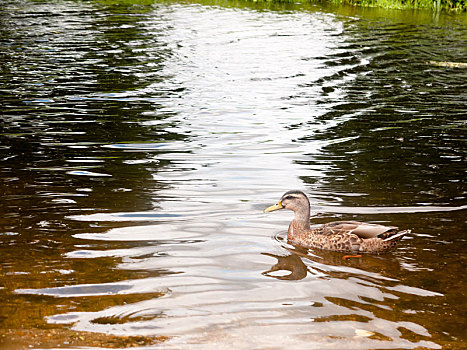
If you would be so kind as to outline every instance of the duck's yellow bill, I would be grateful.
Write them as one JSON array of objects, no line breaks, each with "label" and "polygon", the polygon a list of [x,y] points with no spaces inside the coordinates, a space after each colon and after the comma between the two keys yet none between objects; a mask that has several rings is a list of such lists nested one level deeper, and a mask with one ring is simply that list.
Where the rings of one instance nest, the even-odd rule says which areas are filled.
[{"label": "duck's yellow bill", "polygon": [[269,207],[264,210],[265,213],[271,212],[277,210],[282,209],[284,208],[280,200],[278,203]]}]

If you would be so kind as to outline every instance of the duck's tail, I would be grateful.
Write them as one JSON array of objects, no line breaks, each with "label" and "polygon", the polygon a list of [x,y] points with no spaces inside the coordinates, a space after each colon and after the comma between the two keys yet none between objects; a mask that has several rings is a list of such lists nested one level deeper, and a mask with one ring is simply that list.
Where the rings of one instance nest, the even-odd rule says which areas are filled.
[{"label": "duck's tail", "polygon": [[402,230],[404,231],[400,231],[395,234],[390,236],[390,237],[384,239],[383,242],[390,241],[397,239],[401,239],[402,237],[403,236],[410,233],[412,231],[410,230]]}]

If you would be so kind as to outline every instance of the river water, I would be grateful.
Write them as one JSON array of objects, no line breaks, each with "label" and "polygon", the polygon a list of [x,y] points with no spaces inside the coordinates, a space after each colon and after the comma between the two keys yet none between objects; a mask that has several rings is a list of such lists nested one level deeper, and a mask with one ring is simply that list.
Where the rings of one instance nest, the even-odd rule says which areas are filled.
[{"label": "river water", "polygon": [[[467,20],[465,15],[323,7],[316,5],[265,5],[242,3],[132,2],[2,1],[0,32],[1,97],[0,136],[0,326],[4,348],[72,346],[72,342],[49,336],[64,330],[121,336],[167,337],[153,348],[294,349],[456,349],[465,345],[467,304],[465,216],[467,207],[465,175],[466,161],[467,70],[433,62],[464,62],[466,57]],[[354,219],[413,229],[392,253],[343,260],[344,254],[289,246],[284,238],[291,212],[262,213],[290,189],[301,189],[311,197],[313,222]],[[45,339],[17,338],[25,330]]]}]

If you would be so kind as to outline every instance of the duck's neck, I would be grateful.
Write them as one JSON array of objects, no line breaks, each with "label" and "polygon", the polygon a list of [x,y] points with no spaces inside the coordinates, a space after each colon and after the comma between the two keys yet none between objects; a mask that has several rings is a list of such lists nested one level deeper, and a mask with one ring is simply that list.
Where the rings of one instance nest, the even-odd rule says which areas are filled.
[{"label": "duck's neck", "polygon": [[295,215],[292,221],[289,226],[288,233],[288,240],[293,241],[310,231],[310,210],[309,205],[307,208],[303,208],[299,210],[295,211]]}]

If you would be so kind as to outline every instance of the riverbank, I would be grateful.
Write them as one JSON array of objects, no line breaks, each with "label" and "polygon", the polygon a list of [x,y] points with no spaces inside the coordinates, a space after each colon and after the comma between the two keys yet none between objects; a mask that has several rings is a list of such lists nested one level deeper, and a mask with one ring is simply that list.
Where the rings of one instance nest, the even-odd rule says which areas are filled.
[{"label": "riverbank", "polygon": [[[459,11],[457,12],[467,11],[467,0],[317,0],[305,0],[305,2],[314,2],[329,3],[337,5],[345,4],[349,5],[367,7],[376,7],[392,9],[430,9],[436,11],[446,10],[451,11]],[[273,2],[277,1],[280,2],[295,2],[295,0],[253,0],[254,2],[261,1]]]},{"label": "riverbank", "polygon": [[[348,5],[364,7],[371,7],[391,9],[429,9],[435,11],[446,11],[467,12],[467,0],[248,0],[255,3],[294,3],[298,4],[309,3],[316,3],[336,5]],[[121,1],[113,0],[98,0],[98,2],[106,4],[121,4],[133,5],[131,4],[144,5],[153,4],[157,0],[125,0]]]},{"label": "riverbank", "polygon": [[441,10],[445,10],[466,11],[467,7],[467,1],[463,0],[328,0],[334,3],[345,4],[349,4],[358,6],[373,7],[377,7],[399,9],[430,9],[438,11]]}]

